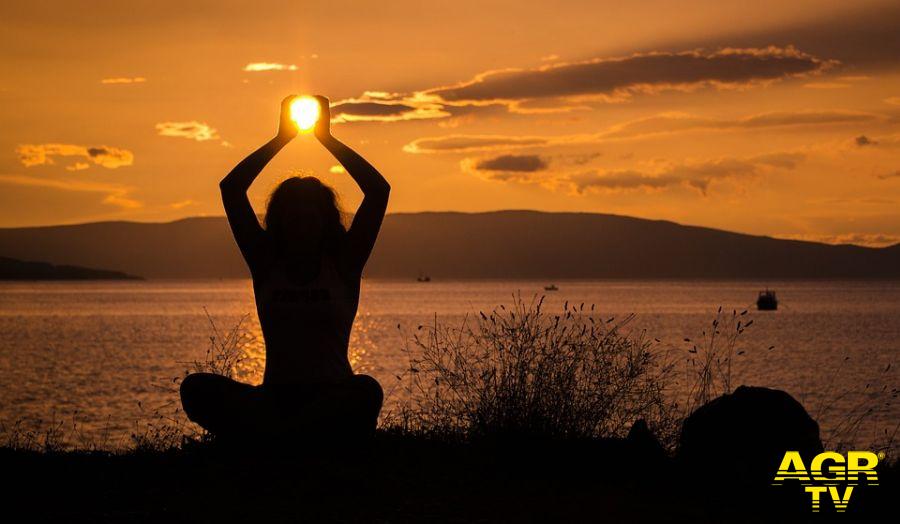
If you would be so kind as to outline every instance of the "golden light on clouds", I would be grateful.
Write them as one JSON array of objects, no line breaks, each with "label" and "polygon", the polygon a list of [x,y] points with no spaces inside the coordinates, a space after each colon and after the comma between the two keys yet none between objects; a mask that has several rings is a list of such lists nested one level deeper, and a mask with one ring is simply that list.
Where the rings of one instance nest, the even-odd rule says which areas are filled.
[{"label": "golden light on clouds", "polygon": [[169,206],[171,209],[175,209],[177,210],[192,206],[198,205],[196,204],[198,203],[191,199],[186,199],[181,201],[170,203]]},{"label": "golden light on clouds", "polygon": [[253,63],[248,63],[242,70],[246,72],[257,72],[280,71],[298,71],[298,66],[294,64],[287,64],[264,62],[255,62]]},{"label": "golden light on clouds", "polygon": [[290,108],[291,118],[297,125],[301,131],[309,131],[314,127],[320,116],[320,109],[319,104],[314,98],[306,96],[301,96],[292,101]]},{"label": "golden light on clouds", "polygon": [[112,78],[105,78],[101,80],[101,84],[128,84],[143,83],[147,81],[147,79],[143,77],[114,77]]},{"label": "golden light on clouds", "polygon": [[189,139],[201,142],[211,140],[219,140],[220,138],[216,129],[204,122],[194,121],[188,121],[184,122],[167,122],[157,123],[155,127],[160,136],[183,138]]},{"label": "golden light on clouds", "polygon": [[87,169],[91,166],[89,164],[85,162],[77,162],[74,164],[66,166],[66,170],[71,171],[79,171]]},{"label": "golden light on clouds", "polygon": [[21,175],[0,175],[0,184],[11,186],[44,188],[67,192],[86,193],[96,193],[101,197],[100,203],[128,210],[135,210],[143,207],[142,203],[130,196],[132,188],[114,184],[107,184],[82,180],[63,180],[38,178]]},{"label": "golden light on clouds", "polygon": [[886,247],[900,243],[900,235],[889,235],[874,233],[823,234],[807,233],[798,233],[794,234],[776,234],[775,237],[785,239],[818,242],[832,244],[849,244],[866,246],[871,247]]},{"label": "golden light on clouds", "polygon": [[667,135],[676,135],[700,131],[739,131],[786,128],[808,126],[814,127],[827,126],[856,125],[868,123],[890,122],[890,117],[873,113],[837,110],[833,111],[785,111],[765,113],[728,119],[722,118],[712,118],[680,112],[668,112],[611,125],[605,130],[595,133],[572,135],[523,136],[519,135],[466,135],[458,134],[419,138],[403,146],[403,151],[415,154],[483,152],[540,147],[607,144],[612,142],[656,138]]},{"label": "golden light on clouds", "polygon": [[572,195],[584,195],[594,193],[612,194],[637,192],[648,193],[686,189],[707,197],[712,185],[728,184],[742,186],[756,181],[766,175],[795,169],[806,156],[801,152],[778,152],[746,158],[719,158],[711,160],[690,160],[682,162],[648,161],[628,169],[595,169],[573,168],[550,171],[548,160],[537,155],[504,155],[478,159],[468,158],[461,161],[461,168],[486,180],[498,182],[536,185],[553,191],[562,190]]},{"label": "golden light on clouds", "polygon": [[[30,167],[45,165],[54,165],[56,157],[81,157],[99,166],[111,169],[132,165],[134,161],[134,156],[132,152],[124,149],[106,146],[95,146],[91,147],[71,144],[24,144],[18,146],[16,151],[23,166]],[[66,167],[70,170],[83,170],[91,166],[85,162],[77,162]]]},{"label": "golden light on clouds", "polygon": [[332,104],[331,110],[333,123],[354,122],[399,122],[419,120],[441,119],[453,116],[434,97],[418,93],[414,93],[410,95],[375,91],[366,91],[361,97],[345,99]]},{"label": "golden light on clouds", "polygon": [[[456,108],[503,106],[511,113],[534,114],[568,113],[574,110],[590,109],[589,104],[625,103],[637,96],[655,95],[668,92],[692,92],[706,88],[723,89],[744,89],[764,86],[789,79],[820,75],[837,65],[837,61],[815,57],[794,47],[769,46],[764,48],[721,48],[715,51],[702,51],[636,53],[622,57],[593,59],[569,63],[561,62],[530,69],[512,68],[485,71],[476,75],[473,79],[450,86],[427,88],[406,94],[368,91],[362,97],[343,100],[336,104],[333,112],[340,121],[372,121],[395,122],[413,119],[452,117]],[[549,104],[538,104],[539,100],[550,100]]]}]

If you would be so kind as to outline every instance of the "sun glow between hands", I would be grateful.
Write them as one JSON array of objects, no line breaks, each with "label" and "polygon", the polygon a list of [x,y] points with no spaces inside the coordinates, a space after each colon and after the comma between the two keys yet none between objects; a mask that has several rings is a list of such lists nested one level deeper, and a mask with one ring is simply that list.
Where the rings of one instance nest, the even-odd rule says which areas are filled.
[{"label": "sun glow between hands", "polygon": [[314,127],[320,115],[320,108],[318,103],[314,98],[305,96],[299,97],[292,102],[290,108],[290,114],[291,118],[297,125],[301,131],[308,131]]}]

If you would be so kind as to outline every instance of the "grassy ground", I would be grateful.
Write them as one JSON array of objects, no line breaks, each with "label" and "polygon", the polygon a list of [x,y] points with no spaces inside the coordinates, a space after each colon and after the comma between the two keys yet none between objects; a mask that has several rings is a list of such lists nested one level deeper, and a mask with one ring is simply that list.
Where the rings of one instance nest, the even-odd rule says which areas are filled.
[{"label": "grassy ground", "polygon": [[564,444],[533,443],[514,446],[454,445],[380,432],[370,441],[349,446],[319,446],[285,453],[271,447],[242,453],[213,444],[202,444],[169,451],[109,453],[68,452],[54,453],[0,448],[0,466],[9,484],[2,497],[6,513],[22,515],[18,521],[91,522],[636,522],[703,522],[854,521],[862,515],[879,515],[894,507],[889,503],[897,494],[897,467],[882,469],[880,487],[858,487],[846,515],[834,514],[829,506],[816,516],[809,511],[809,500],[799,486],[745,486],[720,474],[710,478],[685,478],[671,459],[643,457],[627,440],[604,439]]}]

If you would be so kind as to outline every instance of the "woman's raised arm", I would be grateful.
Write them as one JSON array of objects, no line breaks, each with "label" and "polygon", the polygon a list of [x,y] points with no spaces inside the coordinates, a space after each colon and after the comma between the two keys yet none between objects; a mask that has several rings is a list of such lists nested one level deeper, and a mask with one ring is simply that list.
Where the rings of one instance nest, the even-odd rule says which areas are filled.
[{"label": "woman's raised arm", "polygon": [[320,106],[320,115],[315,127],[315,134],[318,139],[335,157],[355,181],[364,194],[363,200],[355,215],[348,232],[348,262],[351,270],[361,273],[375,244],[386,210],[391,186],[382,175],[365,159],[333,136],[330,131],[330,110],[328,98],[315,96]]},{"label": "woman's raised arm", "polygon": [[279,126],[277,135],[238,164],[220,183],[223,204],[233,235],[240,250],[252,273],[258,269],[264,252],[264,232],[247,196],[247,191],[262,170],[279,151],[297,135],[298,129],[290,117],[290,105],[295,96],[290,96],[282,100]]}]

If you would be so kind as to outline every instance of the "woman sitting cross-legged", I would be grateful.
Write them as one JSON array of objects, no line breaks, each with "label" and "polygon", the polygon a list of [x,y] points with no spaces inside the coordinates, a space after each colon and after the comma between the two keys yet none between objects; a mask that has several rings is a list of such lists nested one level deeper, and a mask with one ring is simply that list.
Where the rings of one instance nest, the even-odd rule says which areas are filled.
[{"label": "woman sitting cross-legged", "polygon": [[182,404],[187,417],[215,435],[230,438],[282,436],[291,437],[355,438],[373,432],[383,400],[382,388],[374,378],[354,374],[347,356],[350,333],[358,307],[361,274],[377,238],[388,201],[390,186],[380,173],[359,155],[331,135],[328,99],[316,97],[321,113],[314,129],[315,137],[337,158],[365,195],[348,229],[343,226],[335,191],[315,177],[291,177],[279,185],[270,196],[262,228],[247,196],[247,190],[267,163],[299,133],[290,113],[293,96],[283,100],[278,135],[238,164],[220,183],[223,203],[235,240],[251,272],[258,316],[267,352],[263,383],[257,387],[214,374],[197,373],[187,376],[180,386]]}]

